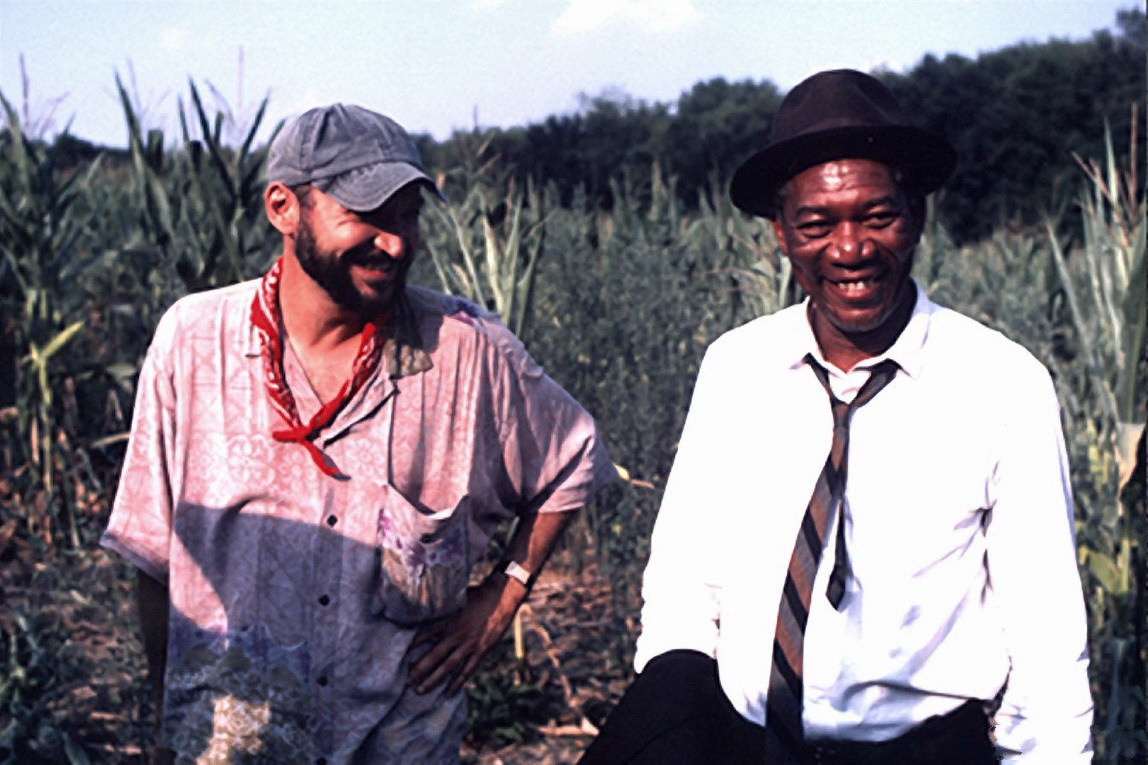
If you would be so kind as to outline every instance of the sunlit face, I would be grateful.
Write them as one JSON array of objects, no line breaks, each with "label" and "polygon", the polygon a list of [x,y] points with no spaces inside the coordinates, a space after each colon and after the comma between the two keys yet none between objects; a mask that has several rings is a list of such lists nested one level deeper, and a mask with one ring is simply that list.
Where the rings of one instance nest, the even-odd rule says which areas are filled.
[{"label": "sunlit face", "polygon": [[825,355],[832,361],[834,352],[856,360],[883,352],[896,338],[907,323],[915,295],[909,280],[913,256],[921,231],[922,209],[911,203],[889,166],[867,159],[843,159],[816,165],[791,178],[787,185],[775,229],[780,246],[792,263],[796,278],[811,299],[811,318],[814,331]]},{"label": "sunlit face", "polygon": [[303,271],[323,289],[337,305],[366,317],[375,317],[387,311],[402,291],[419,242],[419,220],[422,204],[421,187],[415,183],[404,187],[390,197],[380,208],[367,212],[357,212],[346,209],[325,193],[311,188],[301,199],[301,215],[294,242],[295,255]]}]

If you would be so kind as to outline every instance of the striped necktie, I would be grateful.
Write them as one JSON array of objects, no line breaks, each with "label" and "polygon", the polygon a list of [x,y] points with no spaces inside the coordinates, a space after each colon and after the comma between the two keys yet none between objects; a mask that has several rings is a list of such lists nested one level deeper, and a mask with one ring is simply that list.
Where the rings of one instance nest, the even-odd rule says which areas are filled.
[{"label": "striped necktie", "polygon": [[845,549],[843,509],[846,480],[849,425],[852,412],[872,399],[896,374],[898,367],[892,360],[885,360],[874,366],[870,376],[851,403],[846,404],[835,397],[829,385],[827,371],[808,354],[805,359],[829,395],[834,423],[831,449],[805,512],[790,561],[779,608],[773,648],[773,660],[767,699],[767,719],[768,763],[799,763],[804,761],[805,750],[802,723],[803,642],[815,575],[833,515],[837,517],[835,560],[826,595],[835,609],[840,605],[849,571],[849,564]]}]

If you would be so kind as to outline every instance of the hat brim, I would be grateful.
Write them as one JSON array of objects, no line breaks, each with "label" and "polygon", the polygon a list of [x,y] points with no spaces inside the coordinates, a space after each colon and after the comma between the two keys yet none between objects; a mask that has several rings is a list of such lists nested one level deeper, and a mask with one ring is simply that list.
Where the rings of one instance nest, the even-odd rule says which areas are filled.
[{"label": "hat brim", "polygon": [[445,196],[427,174],[417,167],[405,162],[378,162],[343,173],[325,182],[317,181],[315,185],[347,209],[358,212],[367,212],[379,208],[400,189],[414,182],[425,184],[437,196],[445,202]]},{"label": "hat brim", "polygon": [[892,126],[870,127],[849,126],[795,137],[770,146],[748,158],[735,172],[730,185],[730,197],[736,206],[752,215],[773,218],[776,213],[774,206],[776,195],[786,181],[808,168],[829,161],[841,159],[873,159],[912,173],[919,190],[925,194],[932,192],[946,180],[956,166],[957,154],[947,140],[928,131],[910,126]]}]

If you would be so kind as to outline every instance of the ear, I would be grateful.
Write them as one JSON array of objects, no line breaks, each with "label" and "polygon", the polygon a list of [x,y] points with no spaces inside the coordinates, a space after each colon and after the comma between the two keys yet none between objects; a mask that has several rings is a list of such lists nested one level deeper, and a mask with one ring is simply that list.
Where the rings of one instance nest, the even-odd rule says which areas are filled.
[{"label": "ear", "polygon": [[300,201],[296,195],[288,186],[277,180],[269,183],[264,192],[265,211],[269,221],[279,232],[285,236],[293,235],[297,229],[301,211]]},{"label": "ear", "polygon": [[785,234],[785,227],[780,213],[778,216],[771,221],[777,243],[785,256],[788,256],[788,243]]}]

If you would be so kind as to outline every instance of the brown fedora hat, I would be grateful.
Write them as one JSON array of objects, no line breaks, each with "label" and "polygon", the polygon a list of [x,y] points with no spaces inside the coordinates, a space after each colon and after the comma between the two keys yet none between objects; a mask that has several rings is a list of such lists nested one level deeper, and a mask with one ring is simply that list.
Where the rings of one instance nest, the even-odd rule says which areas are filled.
[{"label": "brown fedora hat", "polygon": [[770,218],[774,216],[774,202],[777,192],[788,179],[812,166],[835,159],[860,158],[878,160],[910,172],[923,193],[930,193],[945,181],[956,165],[957,153],[945,138],[909,124],[893,94],[874,77],[852,70],[833,70],[818,73],[798,84],[784,98],[774,117],[769,143],[766,148],[749,157],[736,171],[730,185],[731,198],[735,205],[749,213]]}]

